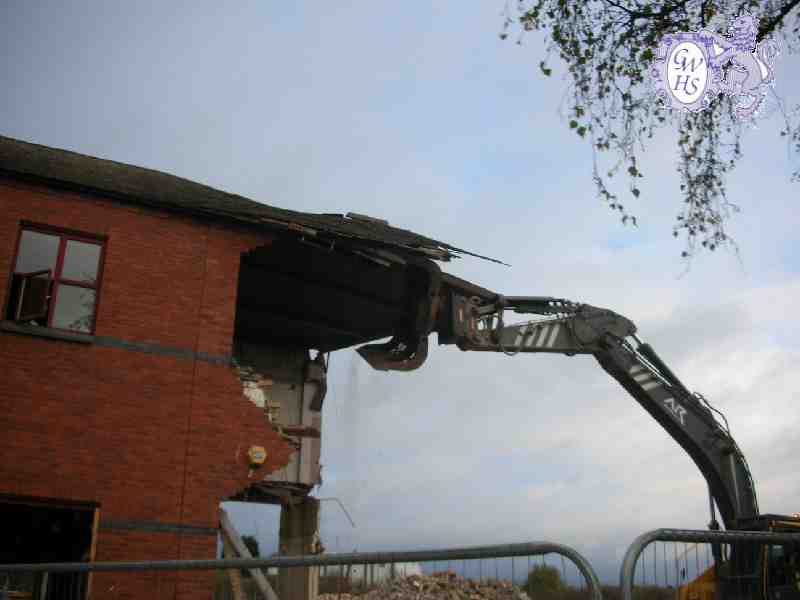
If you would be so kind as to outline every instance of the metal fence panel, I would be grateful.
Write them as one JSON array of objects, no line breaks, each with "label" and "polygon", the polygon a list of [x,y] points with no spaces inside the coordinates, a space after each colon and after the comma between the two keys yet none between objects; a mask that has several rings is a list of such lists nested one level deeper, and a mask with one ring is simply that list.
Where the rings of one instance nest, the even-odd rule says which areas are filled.
[{"label": "metal fence panel", "polygon": [[[634,586],[646,587],[658,593],[649,594],[654,597],[681,597],[681,590],[688,590],[688,584],[692,584],[692,595],[699,600],[704,600],[703,591],[708,592],[707,597],[713,597],[718,565],[733,562],[735,572],[753,571],[747,575],[735,577],[727,574],[724,578],[728,585],[740,588],[737,597],[745,597],[748,589],[759,583],[761,574],[752,563],[752,549],[758,547],[759,551],[783,544],[800,544],[800,534],[764,532],[658,529],[641,534],[627,549],[620,571],[620,584],[623,600],[634,600]],[[722,561],[715,560],[712,545],[717,546]]]},{"label": "metal fence panel", "polygon": [[[68,577],[71,581],[89,573],[120,572],[153,574],[152,588],[167,586],[167,573],[159,579],[159,573],[165,572],[218,570],[215,580],[215,600],[233,600],[225,579],[233,572],[244,569],[262,569],[274,587],[279,580],[278,573],[289,568],[306,567],[319,568],[324,578],[338,570],[347,577],[333,578],[334,585],[339,584],[338,592],[356,590],[363,592],[373,587],[388,584],[397,578],[427,576],[449,578],[496,584],[505,589],[517,589],[521,592],[528,574],[538,565],[545,565],[562,573],[565,583],[573,576],[578,582],[576,590],[581,590],[592,600],[602,600],[601,588],[595,571],[582,555],[568,546],[550,542],[532,542],[528,543],[427,550],[349,553],[245,559],[187,560],[78,563],[0,564],[0,599],[4,581],[22,576],[43,578]],[[84,589],[78,585],[73,592],[62,592],[57,596],[66,600],[81,600],[85,597]],[[252,586],[236,584],[243,588],[243,597],[249,600],[255,597]],[[248,581],[242,573],[242,583]],[[49,593],[45,600],[51,600]]]}]

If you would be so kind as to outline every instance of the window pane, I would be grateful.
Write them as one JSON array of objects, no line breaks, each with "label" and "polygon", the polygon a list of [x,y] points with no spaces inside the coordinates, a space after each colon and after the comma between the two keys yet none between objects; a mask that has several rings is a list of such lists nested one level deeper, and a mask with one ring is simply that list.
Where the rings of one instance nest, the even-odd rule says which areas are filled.
[{"label": "window pane", "polygon": [[95,290],[67,285],[58,285],[56,304],[54,309],[52,327],[85,332],[91,332],[95,301]]},{"label": "window pane", "polygon": [[72,240],[68,240],[66,247],[61,278],[96,283],[101,246],[97,244],[93,244]]},{"label": "window pane", "polygon": [[60,240],[59,236],[45,234],[28,230],[23,230],[20,242],[20,246],[15,269],[16,273],[26,273],[48,269],[54,270],[56,262]]}]

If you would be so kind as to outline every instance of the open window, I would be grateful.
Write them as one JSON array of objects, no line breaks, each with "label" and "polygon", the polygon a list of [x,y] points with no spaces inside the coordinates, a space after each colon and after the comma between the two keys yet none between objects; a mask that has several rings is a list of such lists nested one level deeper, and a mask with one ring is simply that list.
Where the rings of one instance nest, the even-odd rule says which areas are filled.
[{"label": "open window", "polygon": [[23,225],[14,262],[5,314],[7,320],[34,325],[84,333],[93,333],[104,247],[103,240],[92,236]]},{"label": "open window", "polygon": [[[95,555],[99,507],[93,503],[77,503],[37,498],[0,497],[0,521],[3,525],[3,542],[0,546],[0,564],[67,562],[92,562]],[[6,573],[0,573],[0,598],[36,600],[84,600],[88,597],[91,578],[88,573],[71,572],[57,573]]]}]

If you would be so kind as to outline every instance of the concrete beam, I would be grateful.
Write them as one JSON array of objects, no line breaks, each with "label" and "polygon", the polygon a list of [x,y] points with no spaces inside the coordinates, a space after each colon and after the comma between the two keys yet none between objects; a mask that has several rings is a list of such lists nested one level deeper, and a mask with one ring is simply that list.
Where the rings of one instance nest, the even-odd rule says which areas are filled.
[{"label": "concrete beam", "polygon": [[[318,530],[319,516],[319,501],[311,497],[305,497],[301,503],[292,506],[286,505],[282,506],[281,511],[279,542],[279,554],[284,555],[298,556],[318,553],[319,545],[319,534]],[[279,573],[279,589],[282,600],[315,600],[318,594],[319,580],[319,567],[298,567],[281,569]]]}]

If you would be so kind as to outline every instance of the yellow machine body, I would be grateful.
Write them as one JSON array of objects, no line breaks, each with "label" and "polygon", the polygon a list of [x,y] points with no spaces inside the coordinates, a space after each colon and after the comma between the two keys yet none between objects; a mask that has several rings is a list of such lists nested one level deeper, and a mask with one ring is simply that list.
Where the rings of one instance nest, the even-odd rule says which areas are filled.
[{"label": "yellow machine body", "polygon": [[716,580],[716,575],[714,565],[711,565],[707,570],[690,582],[679,588],[679,600],[715,600]]}]

